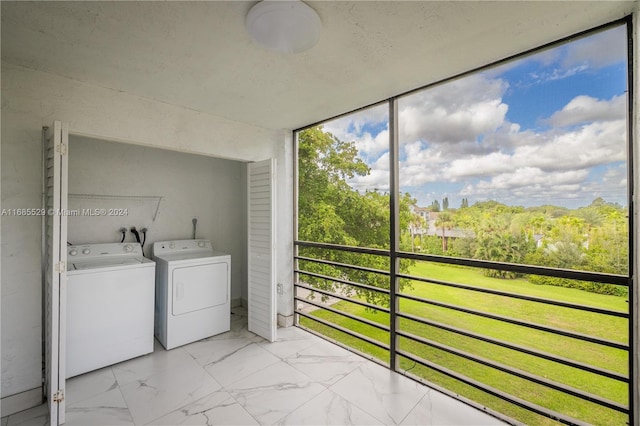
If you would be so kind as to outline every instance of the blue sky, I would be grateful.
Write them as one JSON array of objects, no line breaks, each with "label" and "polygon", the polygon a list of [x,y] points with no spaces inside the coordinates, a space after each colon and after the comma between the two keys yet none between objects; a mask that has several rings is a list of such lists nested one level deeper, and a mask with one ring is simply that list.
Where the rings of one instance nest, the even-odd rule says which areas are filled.
[{"label": "blue sky", "polygon": [[[489,69],[406,96],[399,100],[400,181],[401,191],[410,193],[422,207],[448,196],[450,207],[458,207],[464,197],[471,204],[478,201],[495,200],[511,205],[529,206],[551,204],[573,208],[587,205],[597,197],[626,206],[627,177],[626,158],[627,98],[626,29],[623,25]],[[389,184],[387,103],[324,124],[324,128],[341,139],[355,141],[360,157],[371,167],[371,175],[353,178],[350,184],[358,190],[388,190]]]}]

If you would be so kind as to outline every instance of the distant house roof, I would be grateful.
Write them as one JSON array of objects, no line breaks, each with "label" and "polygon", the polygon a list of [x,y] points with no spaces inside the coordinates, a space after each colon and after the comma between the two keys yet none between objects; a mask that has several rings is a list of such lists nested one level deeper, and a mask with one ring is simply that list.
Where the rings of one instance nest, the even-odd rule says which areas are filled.
[{"label": "distant house roof", "polygon": [[[475,233],[471,230],[459,228],[453,228],[449,229],[445,228],[444,232],[444,236],[448,238],[475,238]],[[433,236],[442,236],[442,228],[437,226],[436,227],[436,222],[437,217],[429,219],[429,225],[427,230],[426,235]]]}]

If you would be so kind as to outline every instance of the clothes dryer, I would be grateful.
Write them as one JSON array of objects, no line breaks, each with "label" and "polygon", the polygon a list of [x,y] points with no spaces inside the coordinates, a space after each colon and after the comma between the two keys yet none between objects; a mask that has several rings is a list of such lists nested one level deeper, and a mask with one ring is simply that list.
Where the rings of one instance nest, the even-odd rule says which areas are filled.
[{"label": "clothes dryer", "polygon": [[170,349],[228,331],[230,330],[230,280],[231,260],[230,255],[213,251],[209,240],[178,240],[157,242],[153,244],[153,258],[156,263],[155,336],[166,349]]}]

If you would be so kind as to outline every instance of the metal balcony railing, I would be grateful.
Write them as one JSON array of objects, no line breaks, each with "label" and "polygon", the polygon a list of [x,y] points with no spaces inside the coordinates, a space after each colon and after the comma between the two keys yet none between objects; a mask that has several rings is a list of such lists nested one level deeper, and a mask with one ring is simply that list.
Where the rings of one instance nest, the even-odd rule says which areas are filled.
[{"label": "metal balcony railing", "polygon": [[[593,424],[609,419],[612,424],[625,424],[632,415],[629,402],[633,394],[630,377],[632,337],[630,320],[632,305],[625,311],[526,293],[403,273],[389,266],[394,262],[421,262],[467,268],[515,272],[519,274],[540,275],[625,287],[631,292],[631,278],[627,276],[456,258],[300,241],[296,241],[295,272],[296,324],[301,327],[428,385],[442,390],[479,408],[501,416],[508,421],[538,422],[525,417],[524,411],[569,425]],[[622,340],[584,331],[585,324],[565,323],[575,315],[588,323],[611,323],[614,327],[625,326]],[[380,257],[389,268],[377,269],[327,259],[339,258],[336,253]],[[400,286],[400,282],[423,289],[447,289],[460,299],[458,303],[420,295]],[[490,304],[502,301],[515,301],[523,307],[523,315],[500,314],[500,306]],[[356,274],[366,277],[385,277],[386,288],[350,279]],[[525,310],[535,311],[536,306],[549,306],[549,318],[529,319]],[[465,298],[479,296],[487,298],[487,305],[480,308],[465,306]],[[496,337],[495,328],[508,328],[512,333],[508,338]],[[586,411],[602,417],[583,417],[578,407],[587,407]],[[460,320],[458,324],[438,318],[438,313]],[[572,347],[568,356],[558,352],[565,344]],[[588,373],[588,384],[582,384],[576,377]],[[543,347],[550,340],[559,346],[553,350]],[[532,388],[534,397],[527,398],[523,389]],[[322,265],[323,273],[314,272],[312,265]],[[612,365],[601,365],[609,359],[618,360]],[[555,378],[549,371],[563,371]],[[553,316],[562,310],[561,320]],[[566,396],[570,404],[560,402]],[[505,409],[505,402],[515,408]],[[509,387],[510,380],[517,384]]]}]

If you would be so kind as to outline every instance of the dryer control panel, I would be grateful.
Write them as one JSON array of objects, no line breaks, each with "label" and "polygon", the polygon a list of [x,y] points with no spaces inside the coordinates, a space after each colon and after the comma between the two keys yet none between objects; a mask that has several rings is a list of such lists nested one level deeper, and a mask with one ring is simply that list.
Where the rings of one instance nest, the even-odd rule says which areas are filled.
[{"label": "dryer control panel", "polygon": [[155,242],[153,245],[153,252],[155,256],[163,254],[196,251],[211,251],[212,249],[211,242],[208,240],[198,239],[192,240],[178,240]]}]

